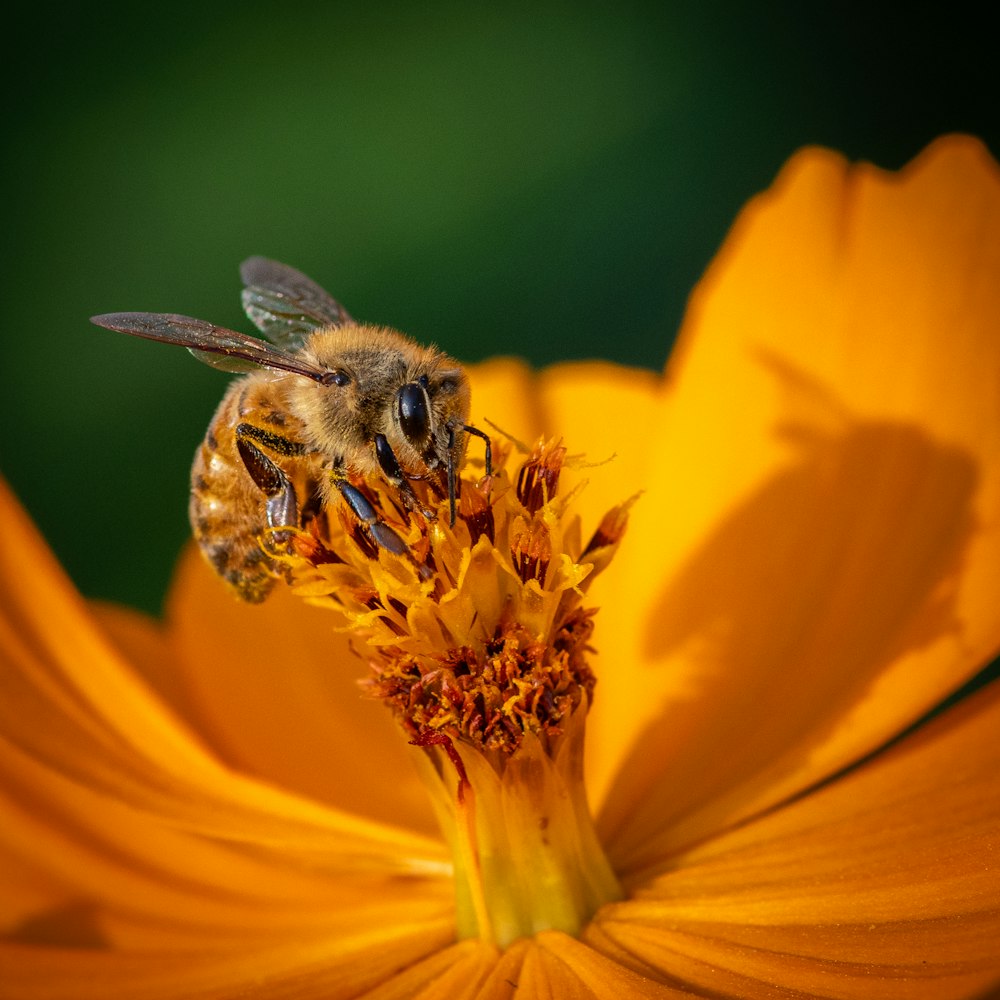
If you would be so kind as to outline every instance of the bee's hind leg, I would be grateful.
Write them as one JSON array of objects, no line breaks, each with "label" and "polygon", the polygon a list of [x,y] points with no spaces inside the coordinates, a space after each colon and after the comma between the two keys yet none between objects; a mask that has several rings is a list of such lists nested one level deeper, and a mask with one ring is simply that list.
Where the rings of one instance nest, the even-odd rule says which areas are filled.
[{"label": "bee's hind leg", "polygon": [[[299,524],[298,502],[294,486],[282,469],[237,429],[237,448],[247,470],[254,482],[266,496],[265,509],[267,526],[272,529],[297,528]],[[272,536],[272,541],[279,543],[288,542],[291,533],[277,531]]]}]

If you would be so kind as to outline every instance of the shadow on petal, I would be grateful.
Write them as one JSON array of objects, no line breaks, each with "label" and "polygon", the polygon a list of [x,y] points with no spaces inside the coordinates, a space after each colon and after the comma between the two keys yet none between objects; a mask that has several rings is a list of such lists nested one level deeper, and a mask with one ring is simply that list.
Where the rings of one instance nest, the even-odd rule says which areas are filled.
[{"label": "shadow on petal", "polygon": [[97,906],[80,900],[33,915],[5,933],[3,939],[10,942],[51,947],[100,948],[108,947],[109,941],[100,926]]},{"label": "shadow on petal", "polygon": [[774,434],[789,446],[790,460],[729,512],[651,601],[641,642],[644,660],[658,670],[682,660],[692,680],[689,691],[668,694],[659,714],[638,737],[606,804],[604,832],[621,867],[632,871],[651,863],[653,853],[673,850],[785,798],[887,740],[966,679],[956,673],[954,652],[962,646],[962,625],[954,603],[964,556],[978,525],[972,506],[978,480],[976,463],[965,450],[936,440],[915,424],[854,418],[820,384],[792,369],[770,364],[793,403]]}]

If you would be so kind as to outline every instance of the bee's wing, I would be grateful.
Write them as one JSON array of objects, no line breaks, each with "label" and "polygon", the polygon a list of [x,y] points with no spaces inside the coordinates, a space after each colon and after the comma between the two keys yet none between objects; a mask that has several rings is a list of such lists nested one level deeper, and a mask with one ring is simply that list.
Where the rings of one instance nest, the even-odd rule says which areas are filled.
[{"label": "bee's wing", "polygon": [[272,342],[285,350],[296,351],[302,348],[310,333],[321,327],[342,325],[353,322],[346,310],[321,287],[301,272],[285,264],[256,255],[241,263],[240,274],[245,287],[241,297],[244,310],[256,327]]},{"label": "bee's wing", "polygon": [[93,316],[90,321],[101,327],[148,339],[186,347],[198,359],[211,366],[227,372],[244,372],[260,368],[276,369],[302,375],[318,381],[328,381],[331,373],[300,358],[279,350],[255,337],[214,325],[208,322],[183,315],[123,312]]}]

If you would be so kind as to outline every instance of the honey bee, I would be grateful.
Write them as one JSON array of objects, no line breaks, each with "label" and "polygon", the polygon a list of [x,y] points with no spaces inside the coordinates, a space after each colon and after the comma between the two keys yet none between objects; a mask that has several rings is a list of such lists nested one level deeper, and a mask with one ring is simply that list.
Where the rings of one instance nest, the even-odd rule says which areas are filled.
[{"label": "honey bee", "polygon": [[406,509],[433,520],[435,513],[421,504],[410,481],[429,480],[448,499],[454,524],[458,479],[468,434],[486,441],[486,473],[491,473],[490,437],[468,423],[471,396],[467,376],[459,363],[435,347],[423,347],[396,330],[356,323],[326,291],[295,268],[261,257],[252,257],[241,264],[243,310],[270,342],[183,315],[123,312],[91,317],[100,327],[188,348],[197,359],[225,372],[248,373],[230,384],[194,457],[189,512],[194,535],[208,561],[243,600],[256,603],[266,598],[279,572],[267,542],[283,541],[338,494],[377,546],[397,555],[407,554],[407,546],[349,477],[383,476]]}]

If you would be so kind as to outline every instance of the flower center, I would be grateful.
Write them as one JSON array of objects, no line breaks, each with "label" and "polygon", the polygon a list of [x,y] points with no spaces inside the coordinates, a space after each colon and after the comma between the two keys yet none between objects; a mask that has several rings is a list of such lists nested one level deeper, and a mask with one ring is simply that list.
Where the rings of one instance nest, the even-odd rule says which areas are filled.
[{"label": "flower center", "polygon": [[595,680],[584,659],[585,644],[593,629],[592,612],[577,608],[561,625],[548,645],[515,620],[501,620],[485,643],[449,649],[436,656],[381,651],[371,660],[374,676],[367,686],[371,694],[389,704],[413,743],[420,746],[439,745],[438,733],[472,746],[499,770],[507,757],[519,750],[526,732],[535,734],[547,743],[561,735],[561,723],[582,704],[587,705]]},{"label": "flower center", "polygon": [[520,464],[514,477],[507,474],[511,445],[499,441],[497,472],[480,479],[463,478],[456,522],[449,526],[444,485],[427,479],[416,483],[421,505],[438,511],[437,520],[403,507],[386,483],[356,480],[383,522],[406,543],[402,556],[379,547],[363,525],[335,506],[320,514],[278,554],[299,594],[340,610],[353,634],[366,639],[370,676],[361,683],[369,695],[387,704],[411,745],[454,860],[458,934],[503,945],[546,928],[577,934],[599,906],[623,895],[595,833],[586,800],[583,773],[584,725],[596,682],[586,660],[596,612],[583,606],[584,591],[595,574],[608,564],[626,527],[628,503],[610,511],[585,547],[580,545],[578,519],[568,514],[572,496],[557,495],[567,450],[557,442],[541,442]]}]

